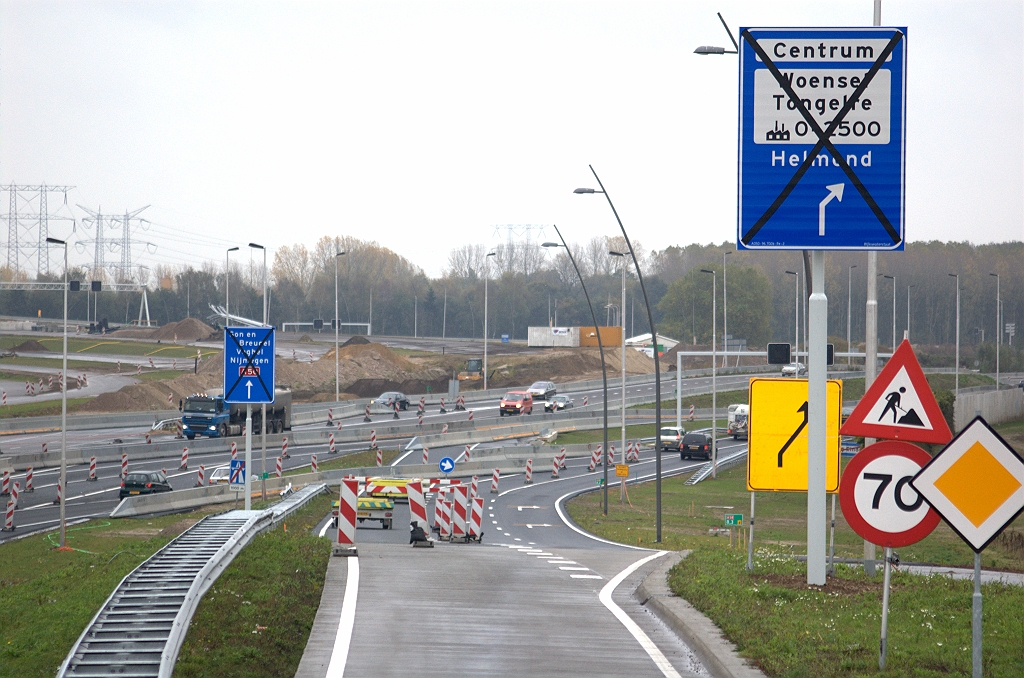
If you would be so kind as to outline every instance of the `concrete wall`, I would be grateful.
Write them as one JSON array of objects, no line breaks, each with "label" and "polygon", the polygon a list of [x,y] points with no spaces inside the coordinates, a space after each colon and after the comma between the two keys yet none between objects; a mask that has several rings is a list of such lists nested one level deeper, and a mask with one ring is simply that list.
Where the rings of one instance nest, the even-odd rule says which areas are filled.
[{"label": "concrete wall", "polygon": [[978,413],[990,424],[994,425],[1024,418],[1024,391],[1018,388],[965,393],[961,391],[954,407],[955,432],[962,431]]}]

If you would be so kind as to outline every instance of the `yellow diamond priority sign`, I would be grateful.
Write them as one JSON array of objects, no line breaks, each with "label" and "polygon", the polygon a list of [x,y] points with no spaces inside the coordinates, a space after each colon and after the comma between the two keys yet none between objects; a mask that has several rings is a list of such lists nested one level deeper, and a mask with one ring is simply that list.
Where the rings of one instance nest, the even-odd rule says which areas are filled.
[{"label": "yellow diamond priority sign", "polygon": [[981,552],[996,536],[1024,510],[1024,461],[981,417],[977,417],[917,474],[911,484],[949,525],[977,552]]}]

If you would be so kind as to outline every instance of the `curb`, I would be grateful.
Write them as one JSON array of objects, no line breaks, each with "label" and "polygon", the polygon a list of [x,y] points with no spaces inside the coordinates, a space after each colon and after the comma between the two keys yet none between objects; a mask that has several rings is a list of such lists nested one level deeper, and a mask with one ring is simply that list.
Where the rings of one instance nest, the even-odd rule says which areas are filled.
[{"label": "curb", "polygon": [[711,620],[697,610],[690,603],[671,592],[667,580],[669,570],[692,552],[684,551],[672,554],[661,562],[641,583],[636,590],[635,595],[641,606],[645,606],[675,632],[690,647],[707,670],[716,678],[766,678],[766,674],[751,665],[739,655],[736,647]]}]

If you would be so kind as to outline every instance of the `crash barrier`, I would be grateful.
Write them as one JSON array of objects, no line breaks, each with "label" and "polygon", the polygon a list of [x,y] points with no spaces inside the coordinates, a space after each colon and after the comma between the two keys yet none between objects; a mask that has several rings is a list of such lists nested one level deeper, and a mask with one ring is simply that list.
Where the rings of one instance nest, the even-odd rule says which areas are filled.
[{"label": "crash barrier", "polygon": [[960,431],[970,423],[974,417],[980,414],[988,423],[993,425],[1024,418],[1024,390],[1017,388],[1004,388],[999,390],[973,391],[966,392],[962,388],[954,404],[954,414],[955,430]]},{"label": "crash barrier", "polygon": [[[165,411],[152,411],[104,414],[68,414],[67,419],[67,430],[87,430],[149,426],[156,421],[181,416],[177,410],[167,410]],[[49,416],[23,417],[0,420],[0,434],[23,433],[51,431],[59,431],[61,426],[61,418],[58,414]]]},{"label": "crash barrier", "polygon": [[[739,451],[732,452],[726,455],[719,457],[717,461],[717,473],[744,462],[747,455],[747,449],[745,448]],[[685,481],[684,485],[694,485],[712,476],[716,469],[716,465],[714,461],[708,461],[697,470],[690,478]]]},{"label": "crash barrier", "polygon": [[[86,627],[59,668],[58,678],[88,675],[147,675],[170,678],[191,619],[202,597],[233,559],[255,536],[283,520],[327,488],[321,485],[307,487],[262,511],[234,511],[206,517],[177,537],[124,578]],[[140,614],[140,601],[159,599],[161,616],[155,620],[151,614]],[[143,653],[137,649],[143,641],[148,648]]]}]

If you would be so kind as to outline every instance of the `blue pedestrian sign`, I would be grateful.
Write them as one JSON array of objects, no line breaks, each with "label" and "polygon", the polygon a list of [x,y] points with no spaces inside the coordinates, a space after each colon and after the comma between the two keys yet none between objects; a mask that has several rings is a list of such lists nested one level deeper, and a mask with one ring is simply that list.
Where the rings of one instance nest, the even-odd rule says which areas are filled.
[{"label": "blue pedestrian sign", "polygon": [[230,461],[229,483],[229,488],[234,491],[244,491],[246,474],[245,461],[241,459],[235,459]]},{"label": "blue pedestrian sign", "polygon": [[225,329],[224,362],[224,400],[230,403],[274,403],[275,385],[275,335],[273,327],[235,327]]},{"label": "blue pedestrian sign", "polygon": [[906,63],[906,28],[829,28],[741,29],[740,66],[738,249],[852,250],[904,250],[905,211]]},{"label": "blue pedestrian sign", "polygon": [[455,462],[452,458],[448,457],[443,457],[439,462],[439,469],[441,473],[448,474],[454,470],[455,466]]}]

